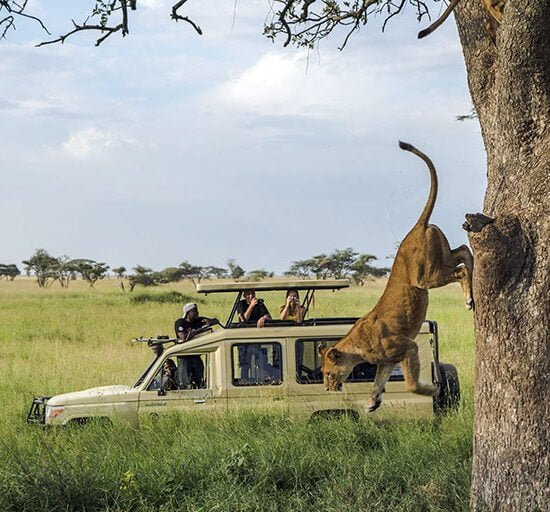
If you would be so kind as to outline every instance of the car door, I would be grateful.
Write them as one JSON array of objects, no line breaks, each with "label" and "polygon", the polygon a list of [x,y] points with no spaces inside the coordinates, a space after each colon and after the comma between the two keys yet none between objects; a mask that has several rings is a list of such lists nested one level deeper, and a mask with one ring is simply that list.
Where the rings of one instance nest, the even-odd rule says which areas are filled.
[{"label": "car door", "polygon": [[307,338],[289,339],[287,344],[289,365],[288,371],[289,377],[288,397],[289,407],[292,414],[309,417],[320,411],[348,410],[355,407],[344,388],[344,392],[329,392],[325,390],[321,369],[321,358],[318,352],[319,346],[334,344],[341,338],[323,336]]},{"label": "car door", "polygon": [[[355,367],[339,392],[325,391],[321,369],[322,360],[318,353],[319,345],[330,345],[336,343],[338,339],[327,337],[297,339],[295,345],[296,381],[289,386],[289,400],[291,411],[312,414],[318,411],[347,410],[352,409],[360,413],[367,412],[373,389],[373,384],[377,367],[368,363],[361,363]],[[430,412],[432,407],[432,398],[413,394],[407,391],[400,365],[396,365],[389,380],[386,384],[382,407],[376,412],[376,416],[385,416],[409,414],[415,416]],[[418,344],[421,363],[420,379],[425,382],[432,382],[430,363],[433,359],[429,332],[423,332],[415,339]]]},{"label": "car door", "polygon": [[227,346],[226,361],[227,384],[228,394],[228,410],[245,409],[288,410],[288,405],[286,398],[286,384],[284,376],[284,354],[282,341],[267,339],[248,339],[241,341],[235,341]]},{"label": "car door", "polygon": [[[138,412],[139,418],[153,417],[172,412],[189,412],[212,413],[225,411],[227,407],[227,398],[221,382],[220,367],[220,349],[213,351],[186,352],[181,354],[172,354],[164,357],[157,366],[153,376],[145,386],[139,397]],[[164,371],[169,360],[175,365],[175,373],[172,379],[168,379]]]}]

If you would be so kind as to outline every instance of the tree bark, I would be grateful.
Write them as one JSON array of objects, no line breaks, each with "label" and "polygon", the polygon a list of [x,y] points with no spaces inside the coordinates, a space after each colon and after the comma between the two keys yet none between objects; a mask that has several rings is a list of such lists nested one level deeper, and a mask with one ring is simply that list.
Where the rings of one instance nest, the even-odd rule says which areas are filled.
[{"label": "tree bark", "polygon": [[550,511],[550,275],[549,268],[550,218],[550,7],[548,0],[507,0],[502,21],[492,38],[485,26],[487,19],[481,0],[463,0],[457,7],[455,15],[466,63],[470,91],[479,119],[487,154],[487,188],[483,211],[488,218],[470,218],[470,240],[474,253],[474,285],[476,352],[474,441],[471,495],[471,509],[477,511]]}]

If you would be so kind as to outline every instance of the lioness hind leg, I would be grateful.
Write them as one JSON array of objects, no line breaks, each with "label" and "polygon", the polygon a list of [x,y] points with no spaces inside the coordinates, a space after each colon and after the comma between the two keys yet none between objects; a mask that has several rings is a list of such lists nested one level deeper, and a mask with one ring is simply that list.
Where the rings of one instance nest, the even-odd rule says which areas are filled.
[{"label": "lioness hind leg", "polygon": [[394,367],[395,367],[395,364],[380,364],[377,368],[374,384],[373,392],[369,403],[367,407],[368,412],[372,412],[376,410],[381,405],[382,401],[382,395],[384,391],[384,387],[386,383],[390,377]]},{"label": "lioness hind leg", "polygon": [[466,245],[462,245],[455,249],[451,249],[447,240],[443,232],[436,226],[430,226],[426,232],[427,242],[425,250],[426,264],[424,268],[424,274],[418,277],[418,281],[417,286],[426,289],[436,288],[441,287],[453,282],[460,282],[463,291],[466,307],[471,310],[473,306],[472,289],[473,257],[469,249]]},{"label": "lioness hind leg", "polygon": [[437,388],[432,384],[424,384],[419,382],[420,368],[420,362],[418,354],[418,345],[413,341],[411,340],[411,345],[405,357],[400,363],[403,373],[407,390],[413,393],[422,395],[433,396],[436,394]]},{"label": "lioness hind leg", "polygon": [[472,309],[474,305],[472,291],[473,258],[471,251],[466,245],[462,245],[450,252],[453,259],[453,263],[455,267],[454,275],[456,280],[460,282],[463,292],[467,309]]}]

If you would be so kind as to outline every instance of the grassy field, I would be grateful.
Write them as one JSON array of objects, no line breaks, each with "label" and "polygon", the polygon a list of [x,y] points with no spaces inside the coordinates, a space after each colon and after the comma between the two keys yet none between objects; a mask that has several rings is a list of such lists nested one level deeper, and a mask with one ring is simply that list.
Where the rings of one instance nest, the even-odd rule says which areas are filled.
[{"label": "grassy field", "polygon": [[[189,283],[123,293],[114,280],[101,282],[92,290],[83,282],[73,282],[67,291],[56,286],[40,290],[32,280],[20,279],[0,284],[0,511],[71,510],[299,511],[304,510],[467,511],[471,449],[473,358],[472,314],[464,309],[460,288],[453,286],[431,291],[428,318],[439,321],[441,359],[458,367],[463,397],[460,412],[444,419],[438,427],[427,421],[382,423],[366,419],[356,422],[345,420],[309,424],[275,414],[249,412],[213,418],[194,416],[172,416],[134,430],[126,426],[73,428],[48,431],[27,426],[24,421],[33,397],[112,384],[132,384],[152,357],[149,348],[131,342],[132,337],[173,334],[173,323],[187,299],[198,302],[202,314],[225,320],[233,299],[232,295],[198,297]],[[334,293],[322,291],[316,295],[315,316],[361,316],[373,306],[385,286],[382,281]],[[273,314],[283,302],[283,296],[262,294]],[[174,290],[184,295],[180,302],[164,302]]]}]

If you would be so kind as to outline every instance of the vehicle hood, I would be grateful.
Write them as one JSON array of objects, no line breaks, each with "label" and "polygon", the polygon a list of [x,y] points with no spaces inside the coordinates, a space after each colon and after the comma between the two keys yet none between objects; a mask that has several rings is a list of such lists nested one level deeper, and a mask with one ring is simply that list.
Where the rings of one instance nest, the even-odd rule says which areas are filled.
[{"label": "vehicle hood", "polygon": [[48,400],[47,404],[51,406],[96,403],[117,402],[131,400],[130,395],[135,395],[135,391],[131,387],[123,385],[114,385],[92,388],[85,390],[55,395]]}]

